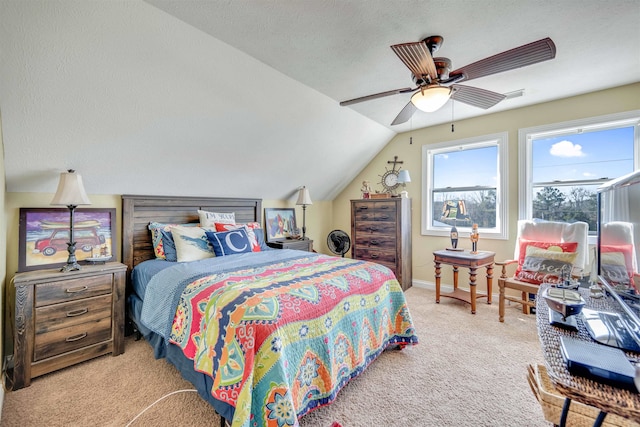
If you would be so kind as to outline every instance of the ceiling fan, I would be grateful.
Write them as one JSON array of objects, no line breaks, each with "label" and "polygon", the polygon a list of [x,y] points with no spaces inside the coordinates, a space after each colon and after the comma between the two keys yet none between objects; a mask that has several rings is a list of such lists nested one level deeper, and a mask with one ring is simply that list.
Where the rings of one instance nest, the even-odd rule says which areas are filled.
[{"label": "ceiling fan", "polygon": [[488,109],[506,98],[505,95],[476,87],[461,85],[460,82],[466,81],[546,61],[555,58],[556,50],[554,42],[548,37],[486,58],[455,70],[451,72],[452,63],[449,58],[433,57],[434,53],[439,50],[444,40],[442,36],[430,36],[421,41],[394,45],[391,48],[412,73],[413,80],[417,86],[413,88],[403,88],[379,93],[340,102],[342,107],[387,96],[413,92],[410,102],[398,113],[391,125],[401,124],[409,120],[417,109],[427,112],[433,112],[442,107],[450,98],[479,108]]}]

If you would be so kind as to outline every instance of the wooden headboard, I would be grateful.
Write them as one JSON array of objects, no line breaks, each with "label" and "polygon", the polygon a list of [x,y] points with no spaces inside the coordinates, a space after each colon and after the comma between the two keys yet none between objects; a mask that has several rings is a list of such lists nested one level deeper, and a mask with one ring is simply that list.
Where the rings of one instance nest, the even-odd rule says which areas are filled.
[{"label": "wooden headboard", "polygon": [[152,245],[150,232],[148,228],[149,223],[153,221],[164,223],[195,223],[199,222],[197,210],[202,210],[227,213],[234,212],[237,222],[262,222],[262,199],[256,199],[165,196],[154,196],[122,195],[122,262],[127,265],[129,274],[134,267],[141,262],[155,257]]}]

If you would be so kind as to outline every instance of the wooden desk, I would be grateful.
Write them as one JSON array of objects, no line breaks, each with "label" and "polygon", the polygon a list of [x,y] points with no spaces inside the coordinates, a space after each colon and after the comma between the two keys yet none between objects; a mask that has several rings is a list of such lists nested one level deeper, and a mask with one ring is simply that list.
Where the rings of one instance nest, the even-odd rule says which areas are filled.
[{"label": "wooden desk", "polygon": [[[536,300],[536,320],[546,367],[550,378],[556,387],[567,399],[565,406],[570,411],[570,399],[598,408],[601,412],[601,423],[607,414],[615,414],[621,417],[640,422],[640,394],[594,381],[587,378],[573,375],[569,372],[563,359],[560,347],[560,336],[568,336],[593,341],[582,321],[578,319],[578,331],[569,331],[549,324],[548,315],[549,308],[541,293],[550,285],[542,284],[540,288]],[[589,290],[585,288],[578,288],[586,303],[585,308],[604,311],[620,311],[615,301],[609,298],[594,299],[589,297]],[[629,359],[640,359],[640,353],[625,352]]]},{"label": "wooden desk", "polygon": [[[454,298],[471,304],[471,313],[476,314],[476,299],[487,297],[487,304],[491,304],[492,280],[492,276],[495,252],[479,251],[474,254],[467,250],[463,251],[440,250],[433,252],[434,256],[436,287],[436,303],[440,303],[440,296]],[[440,290],[441,280],[441,264],[453,265],[454,284],[453,282],[454,291],[450,293],[441,294]],[[476,270],[482,267],[486,267],[487,289],[487,294],[477,294],[476,289]],[[464,267],[469,269],[469,291],[458,288],[458,267]]]}]

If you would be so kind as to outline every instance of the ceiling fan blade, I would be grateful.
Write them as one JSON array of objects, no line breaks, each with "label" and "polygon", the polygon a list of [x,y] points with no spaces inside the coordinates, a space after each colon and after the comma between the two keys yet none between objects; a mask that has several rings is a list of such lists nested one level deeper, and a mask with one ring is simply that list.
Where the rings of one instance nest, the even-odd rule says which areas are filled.
[{"label": "ceiling fan blade", "polygon": [[340,102],[340,106],[346,106],[358,103],[375,99],[392,95],[403,93],[411,92],[416,90],[419,88],[401,88],[403,89],[398,89],[365,96],[345,101]]},{"label": "ceiling fan blade", "polygon": [[436,67],[430,52],[425,42],[421,41],[422,42],[405,43],[391,46],[392,49],[400,59],[410,70],[417,79],[421,79],[422,76],[429,76],[432,81],[438,77]]},{"label": "ceiling fan blade", "polygon": [[395,125],[403,123],[409,120],[415,112],[417,109],[411,101],[410,101],[399,113],[391,124],[391,125]]},{"label": "ceiling fan blade", "polygon": [[549,60],[554,58],[556,53],[556,47],[553,41],[549,38],[545,38],[492,56],[460,68],[451,72],[449,76],[453,77],[460,74],[464,74],[464,80],[470,80],[526,66]]},{"label": "ceiling fan blade", "polygon": [[453,85],[451,99],[484,109],[492,107],[506,98],[506,96],[502,94],[471,86],[459,85]]}]

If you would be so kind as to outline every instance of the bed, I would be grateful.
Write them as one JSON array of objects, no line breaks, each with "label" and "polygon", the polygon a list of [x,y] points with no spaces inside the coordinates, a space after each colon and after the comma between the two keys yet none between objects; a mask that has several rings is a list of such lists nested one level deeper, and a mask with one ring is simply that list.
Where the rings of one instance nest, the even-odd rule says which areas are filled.
[{"label": "bed", "polygon": [[[258,238],[262,250],[185,262],[171,262],[157,258],[149,229],[149,223],[197,225],[199,221],[198,211],[234,214],[235,224],[261,223],[262,203],[259,199],[142,196],[124,195],[122,199],[123,233],[122,259],[129,268],[127,282],[127,312],[134,328],[153,346],[155,358],[167,358],[222,417],[222,422],[234,426],[297,426],[299,418],[317,408],[331,403],[345,384],[357,376],[387,348],[403,348],[418,342],[403,291],[390,269],[374,263],[293,250],[271,250]],[[221,234],[216,233],[208,236],[211,240]]]}]

